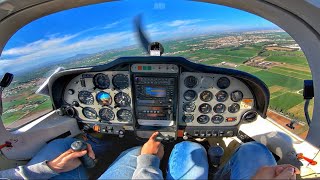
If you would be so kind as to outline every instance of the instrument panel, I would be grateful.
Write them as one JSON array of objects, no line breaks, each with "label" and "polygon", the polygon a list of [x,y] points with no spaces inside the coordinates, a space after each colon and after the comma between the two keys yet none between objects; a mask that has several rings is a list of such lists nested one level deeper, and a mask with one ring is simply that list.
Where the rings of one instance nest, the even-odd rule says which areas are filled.
[{"label": "instrument panel", "polygon": [[[128,58],[116,60],[114,64],[95,67],[91,69],[83,70],[79,69],[78,73],[71,71],[61,73],[52,86],[59,86],[64,88],[61,92],[63,98],[53,98],[54,105],[60,104],[60,109],[68,115],[75,117],[84,129],[92,129],[98,132],[123,135],[124,131],[134,131],[138,137],[147,138],[155,130],[160,131],[166,139],[182,137],[185,139],[193,137],[237,136],[239,126],[243,123],[249,123],[255,120],[259,114],[264,117],[268,103],[268,91],[264,83],[257,78],[243,72],[208,66],[196,64],[179,57],[134,57],[132,61]],[[149,63],[138,63],[144,60]],[[158,59],[153,62],[149,59]],[[71,108],[73,113],[68,113]]]}]

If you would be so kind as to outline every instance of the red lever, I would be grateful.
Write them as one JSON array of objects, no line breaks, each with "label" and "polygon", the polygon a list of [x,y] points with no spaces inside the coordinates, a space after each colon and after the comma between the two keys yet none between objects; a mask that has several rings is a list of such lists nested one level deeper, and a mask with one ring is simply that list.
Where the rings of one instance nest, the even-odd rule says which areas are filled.
[{"label": "red lever", "polygon": [[303,153],[298,153],[296,156],[298,160],[304,159],[305,160],[310,164],[312,165],[316,165],[317,163],[317,162],[311,159],[304,156],[303,157]]},{"label": "red lever", "polygon": [[0,145],[0,150],[5,147],[13,147],[11,142],[6,141],[5,144]]}]

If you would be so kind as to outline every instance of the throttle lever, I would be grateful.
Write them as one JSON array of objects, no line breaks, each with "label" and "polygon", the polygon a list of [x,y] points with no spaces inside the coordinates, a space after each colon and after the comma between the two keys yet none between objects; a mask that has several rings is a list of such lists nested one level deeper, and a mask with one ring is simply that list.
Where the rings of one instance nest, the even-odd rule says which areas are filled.
[{"label": "throttle lever", "polygon": [[[89,168],[93,168],[95,166],[95,162],[92,158],[87,155],[89,154],[85,154],[85,155],[79,158],[82,163],[85,166],[83,167]],[[87,148],[87,144],[83,141],[79,140],[76,141],[71,144],[71,149],[77,152],[84,150],[88,149]]]}]

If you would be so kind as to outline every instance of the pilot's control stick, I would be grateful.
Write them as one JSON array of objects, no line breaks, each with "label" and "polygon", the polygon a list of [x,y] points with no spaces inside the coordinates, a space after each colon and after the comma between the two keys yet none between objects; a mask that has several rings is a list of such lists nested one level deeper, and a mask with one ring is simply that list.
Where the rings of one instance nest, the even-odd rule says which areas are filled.
[{"label": "pilot's control stick", "polygon": [[210,161],[210,164],[215,167],[218,167],[220,164],[221,157],[222,157],[224,153],[224,149],[220,146],[218,145],[214,146],[213,146],[209,148],[208,153]]},{"label": "pilot's control stick", "polygon": [[[93,168],[95,166],[95,162],[92,158],[87,155],[89,154],[85,154],[85,155],[79,158],[82,163],[85,166],[83,167],[89,168]],[[71,145],[71,149],[75,151],[81,151],[87,149],[87,145],[84,141],[78,140],[74,142]]]}]

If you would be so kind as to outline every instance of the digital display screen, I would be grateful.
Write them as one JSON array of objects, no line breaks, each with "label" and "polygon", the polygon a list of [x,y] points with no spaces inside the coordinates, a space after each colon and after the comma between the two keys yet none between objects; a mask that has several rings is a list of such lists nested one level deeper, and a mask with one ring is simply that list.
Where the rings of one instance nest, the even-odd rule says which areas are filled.
[{"label": "digital display screen", "polygon": [[146,96],[153,97],[166,97],[166,88],[155,87],[151,87],[147,86],[146,88],[145,86],[145,92]]}]

